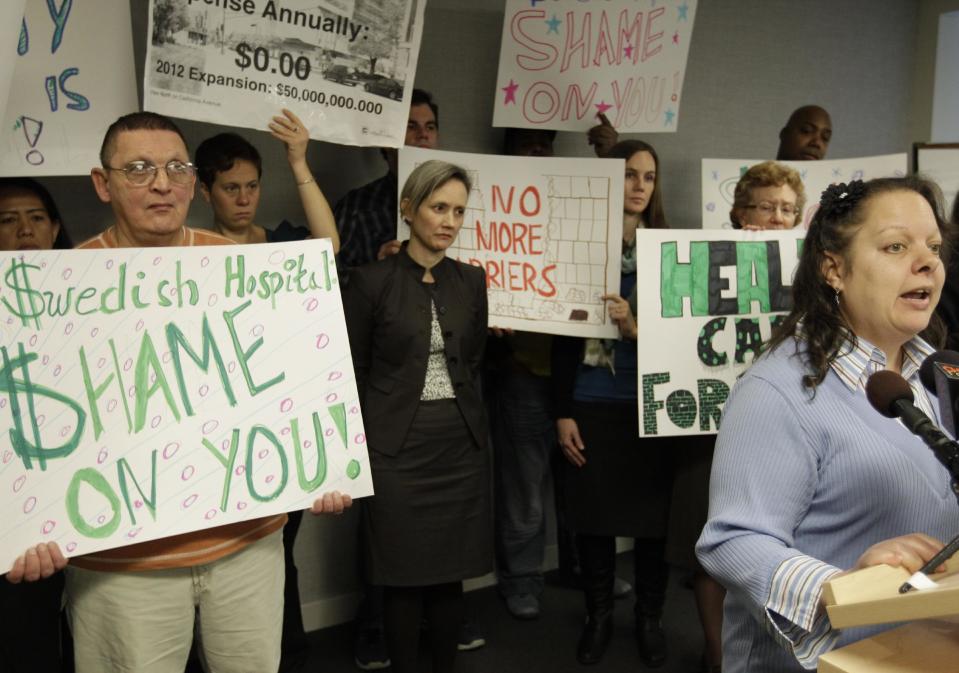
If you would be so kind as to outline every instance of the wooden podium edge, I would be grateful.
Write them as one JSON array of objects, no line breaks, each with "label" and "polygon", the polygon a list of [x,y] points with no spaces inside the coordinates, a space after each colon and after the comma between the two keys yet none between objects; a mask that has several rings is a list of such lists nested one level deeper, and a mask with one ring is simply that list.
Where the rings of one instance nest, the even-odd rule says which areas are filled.
[{"label": "wooden podium edge", "polygon": [[819,658],[818,673],[955,673],[959,668],[959,617],[955,616],[949,619],[918,621],[857,642],[825,654]]},{"label": "wooden podium edge", "polygon": [[947,562],[945,572],[930,576],[932,580],[940,582],[941,586],[924,590],[914,590],[904,594],[899,594],[899,586],[909,578],[910,574],[902,568],[883,565],[867,568],[838,577],[826,583],[823,592],[827,613],[833,628],[842,628],[946,617],[959,614],[959,562],[955,557]]}]

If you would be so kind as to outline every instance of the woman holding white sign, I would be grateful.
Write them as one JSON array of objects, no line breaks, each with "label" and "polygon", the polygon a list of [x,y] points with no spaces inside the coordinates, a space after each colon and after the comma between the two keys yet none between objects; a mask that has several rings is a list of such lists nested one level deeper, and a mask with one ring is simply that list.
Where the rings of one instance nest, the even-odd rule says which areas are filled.
[{"label": "woman holding white sign", "polygon": [[371,584],[384,586],[384,625],[394,673],[415,673],[422,619],[428,624],[434,673],[450,673],[454,666],[463,611],[462,579],[486,574],[492,567],[492,525],[490,502],[487,424],[480,389],[480,367],[487,334],[487,296],[484,270],[445,257],[463,223],[470,183],[465,169],[436,160],[424,162],[411,172],[399,195],[400,209],[411,236],[397,254],[353,270],[345,300],[346,316],[371,465],[375,495],[363,510],[367,569]]},{"label": "woman holding white sign", "polygon": [[569,465],[565,471],[565,487],[570,528],[576,532],[587,607],[587,620],[577,647],[577,659],[584,664],[596,663],[604,656],[612,631],[615,536],[635,537],[636,634],[641,660],[650,667],[664,664],[667,648],[661,622],[668,572],[664,557],[671,484],[671,464],[665,440],[638,438],[636,323],[636,229],[666,227],[661,197],[657,155],[651,146],[636,139],[615,144],[606,157],[625,159],[623,249],[620,293],[603,295],[611,318],[619,327],[623,340],[578,339],[558,336],[554,341],[552,360],[558,440]]},{"label": "woman holding white sign", "polygon": [[794,307],[775,333],[763,355],[741,377],[726,402],[711,476],[710,517],[696,549],[703,566],[727,588],[723,648],[725,673],[814,669],[822,653],[878,632],[881,628],[833,629],[821,599],[825,581],[852,570],[885,563],[915,572],[942,547],[940,540],[955,534],[956,506],[948,472],[924,444],[896,420],[879,415],[866,398],[865,383],[874,373],[889,369],[926,415],[937,418],[935,399],[928,396],[919,378],[919,366],[934,349],[919,334],[939,338],[941,325],[933,315],[946,276],[940,253],[948,233],[939,202],[938,187],[922,178],[906,177],[834,185],[826,189],[807,235],[793,284]]},{"label": "woman holding white sign", "polygon": [[[0,579],[0,614],[8,618],[0,636],[0,671],[7,673],[28,673],[32,671],[59,671],[61,666],[61,605],[64,580],[60,573],[41,582],[15,585]],[[15,253],[34,250],[47,250],[71,245],[58,246],[57,241],[65,235],[56,203],[43,185],[30,178],[0,178],[0,251]],[[62,564],[58,549],[49,550],[53,557],[50,561],[51,565]],[[69,633],[64,631],[63,636],[69,639]]]}]

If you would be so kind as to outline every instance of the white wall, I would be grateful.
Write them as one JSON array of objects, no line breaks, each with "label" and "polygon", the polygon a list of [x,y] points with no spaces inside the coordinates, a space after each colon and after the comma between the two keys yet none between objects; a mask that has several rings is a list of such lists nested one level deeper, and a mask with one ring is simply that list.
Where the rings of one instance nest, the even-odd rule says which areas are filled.
[{"label": "white wall", "polygon": [[932,124],[931,141],[938,143],[947,143],[959,140],[959,65],[959,11],[940,14],[934,86]]},{"label": "white wall", "polygon": [[[817,103],[831,111],[835,135],[828,156],[838,158],[906,151],[914,140],[927,140],[937,12],[958,8],[959,0],[762,0],[700,0],[690,52],[679,133],[642,136],[659,150],[667,215],[673,226],[698,227],[701,157],[772,157],[777,147],[777,133],[792,110],[802,104]],[[431,90],[441,106],[441,145],[449,150],[497,152],[502,132],[490,126],[504,4],[496,0],[429,0],[416,85]],[[307,515],[296,549],[307,626],[314,628],[348,618],[355,602],[357,556],[356,513],[317,520]],[[377,152],[313,142],[309,157],[319,183],[333,202],[350,188],[380,175],[386,169]],[[265,155],[265,182],[259,222],[269,227],[283,218],[299,219],[299,205],[280,146],[266,134],[241,130]],[[109,210],[97,202],[86,178],[57,178],[48,181],[77,240],[94,233],[110,220]],[[146,0],[131,0],[139,72],[142,77],[147,5]],[[559,133],[557,154],[588,157],[591,151],[581,134]],[[185,120],[182,125],[192,147],[220,127]],[[208,220],[207,206],[198,197],[190,221],[202,227]]]},{"label": "white wall", "polygon": [[917,33],[919,37],[916,44],[916,66],[910,94],[911,103],[910,118],[911,140],[915,142],[929,142],[932,136],[931,126],[936,56],[938,44],[938,27],[940,14],[959,10],[959,0],[921,0],[919,7]]}]

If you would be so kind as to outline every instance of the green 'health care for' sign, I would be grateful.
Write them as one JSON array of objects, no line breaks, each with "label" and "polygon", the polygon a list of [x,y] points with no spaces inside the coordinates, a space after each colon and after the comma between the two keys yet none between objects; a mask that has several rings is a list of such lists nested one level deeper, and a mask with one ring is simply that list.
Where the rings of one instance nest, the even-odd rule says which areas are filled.
[{"label": "green 'health care for' sign", "polygon": [[659,436],[715,433],[720,425],[723,405],[736,378],[757,357],[773,328],[792,307],[791,282],[805,231],[765,232],[680,230],[638,230],[637,235],[638,398],[641,436]]},{"label": "green 'health care for' sign", "polygon": [[372,493],[364,435],[332,253],[328,241],[234,247],[53,251],[0,258],[0,310],[5,317],[0,348],[0,431],[10,442],[0,450],[0,503],[10,515],[0,522],[0,567],[8,567],[19,553],[40,541],[56,541],[72,556],[308,506],[320,492],[337,489],[358,498]]}]

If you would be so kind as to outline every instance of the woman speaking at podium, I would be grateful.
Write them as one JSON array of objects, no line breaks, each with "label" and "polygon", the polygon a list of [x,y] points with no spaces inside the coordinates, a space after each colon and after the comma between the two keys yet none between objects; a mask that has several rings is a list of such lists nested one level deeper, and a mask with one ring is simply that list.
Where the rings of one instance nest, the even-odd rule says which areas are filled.
[{"label": "woman speaking at podium", "polygon": [[870,404],[863,389],[870,374],[887,369],[902,375],[913,391],[918,408],[936,419],[936,401],[928,397],[919,379],[919,365],[934,350],[920,334],[934,340],[939,322],[933,315],[946,276],[940,255],[947,233],[935,184],[909,176],[835,185],[826,190],[809,230],[794,281],[794,308],[771,339],[763,356],[743,375],[727,401],[717,443],[710,485],[710,517],[696,548],[705,570],[727,587],[723,641],[724,673],[814,670],[821,653],[873,634],[882,628],[833,629],[822,603],[823,583],[841,573],[883,563],[916,571],[959,529],[959,509],[950,488],[950,475],[928,448],[896,419],[884,418]]}]

